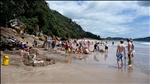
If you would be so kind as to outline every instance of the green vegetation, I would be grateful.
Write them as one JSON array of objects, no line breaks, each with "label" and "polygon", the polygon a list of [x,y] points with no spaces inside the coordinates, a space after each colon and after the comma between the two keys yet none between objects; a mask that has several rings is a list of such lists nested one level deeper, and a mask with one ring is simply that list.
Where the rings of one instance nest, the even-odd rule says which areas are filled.
[{"label": "green vegetation", "polygon": [[9,20],[17,18],[18,19],[26,25],[26,32],[30,34],[33,34],[34,32],[34,28],[35,24],[38,24],[41,32],[42,31],[45,34],[51,36],[53,35],[66,38],[82,38],[87,37],[85,38],[101,39],[100,36],[95,35],[89,32],[85,32],[80,25],[76,24],[73,20],[62,15],[58,12],[49,8],[48,3],[44,0],[3,0],[1,1],[0,2],[0,26],[6,26],[6,25]]},{"label": "green vegetation", "polygon": [[150,42],[150,37],[145,37],[143,38],[139,38],[133,39],[136,41],[143,41]]},{"label": "green vegetation", "polygon": [[[134,41],[145,41],[145,42],[150,42],[150,37],[137,38],[133,39]],[[105,38],[106,40],[120,40],[123,39],[123,40],[127,40],[127,38],[123,38],[123,37],[107,37],[107,38]],[[102,38],[101,39],[102,39]],[[131,38],[132,39],[132,38]]]}]

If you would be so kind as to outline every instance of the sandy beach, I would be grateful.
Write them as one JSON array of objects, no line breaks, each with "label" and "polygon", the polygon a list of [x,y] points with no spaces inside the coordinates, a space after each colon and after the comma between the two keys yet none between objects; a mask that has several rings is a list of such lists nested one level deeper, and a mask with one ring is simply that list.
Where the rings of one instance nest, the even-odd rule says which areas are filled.
[{"label": "sandy beach", "polygon": [[128,1],[121,0],[117,1],[109,0],[88,0],[43,0],[0,0],[0,49],[1,77],[0,84],[150,84],[150,1],[146,0],[126,0]]},{"label": "sandy beach", "polygon": [[[134,63],[132,67],[127,66],[127,65],[123,67],[124,68],[118,70],[115,56],[116,48],[115,46],[110,45],[108,54],[97,52],[91,52],[90,54],[86,55],[80,55],[81,56],[85,57],[85,59],[71,59],[70,63],[66,63],[65,60],[65,52],[63,51],[55,50],[60,53],[52,53],[49,51],[45,51],[41,48],[39,48],[39,51],[47,56],[52,57],[58,60],[59,61],[55,64],[49,65],[48,66],[36,67],[28,66],[24,65],[20,60],[19,62],[20,58],[19,55],[3,54],[4,55],[8,55],[10,58],[10,62],[9,66],[3,66],[3,59],[1,55],[1,84],[108,84],[106,83],[113,84],[121,84],[119,83],[126,84],[149,84],[150,82],[150,75],[142,73],[141,70],[134,66]],[[15,63],[11,60],[18,60],[18,63]],[[93,46],[92,44],[90,49],[93,50]],[[73,54],[76,56],[80,56],[78,55],[80,54]],[[104,45],[100,48],[104,49]]]}]

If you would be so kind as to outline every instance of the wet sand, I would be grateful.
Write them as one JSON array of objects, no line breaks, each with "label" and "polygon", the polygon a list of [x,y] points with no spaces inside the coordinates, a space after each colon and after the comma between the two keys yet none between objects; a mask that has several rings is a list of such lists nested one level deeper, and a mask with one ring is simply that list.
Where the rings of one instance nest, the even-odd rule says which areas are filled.
[{"label": "wet sand", "polygon": [[[47,84],[104,84],[108,83],[113,84],[121,84],[119,83],[128,84],[148,84],[150,83],[149,78],[150,78],[149,74],[145,74],[140,71],[140,69],[139,69],[133,65],[132,67],[126,66],[123,67],[123,69],[119,69],[118,71],[116,60],[115,53],[114,53],[116,49],[112,46],[109,46],[109,50],[108,54],[104,53],[91,52],[91,54],[87,55],[80,55],[76,54],[76,56],[81,56],[79,57],[85,56],[83,57],[87,59],[72,59],[70,63],[67,63],[63,60],[65,60],[64,56],[59,54],[50,54],[50,52],[40,50],[40,53],[45,53],[45,55],[51,56],[57,59],[59,59],[58,63],[55,64],[42,67],[36,67],[26,66],[21,62],[19,60],[17,64],[13,64],[13,62],[11,62],[9,66],[3,66],[2,63],[2,59],[1,62],[1,84]],[[12,58],[16,58],[18,60],[20,59],[19,56],[13,55],[9,55],[10,59]],[[92,45],[91,50],[93,49],[93,46]],[[64,52],[62,52],[60,53],[64,54]],[[104,47],[100,47],[103,48],[104,50]]]}]

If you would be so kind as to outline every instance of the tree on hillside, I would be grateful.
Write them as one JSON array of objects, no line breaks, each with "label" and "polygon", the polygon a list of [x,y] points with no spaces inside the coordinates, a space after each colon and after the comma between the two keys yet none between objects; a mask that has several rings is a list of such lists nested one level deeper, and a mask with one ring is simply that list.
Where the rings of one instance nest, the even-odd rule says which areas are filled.
[{"label": "tree on hillside", "polygon": [[3,0],[1,1],[0,2],[0,26],[5,26],[9,20],[14,19],[18,19],[26,25],[26,29],[25,31],[30,34],[34,34],[35,30],[35,25],[36,23],[39,27],[39,31],[43,31],[44,34],[52,36],[53,35],[60,36],[58,37],[76,38],[82,38],[87,37],[91,38],[100,39],[100,36],[95,35],[89,32],[85,32],[80,25],[78,25],[75,21],[71,21],[73,20],[69,18],[65,16],[64,16],[55,10],[51,10],[48,5],[46,1],[44,0]]}]

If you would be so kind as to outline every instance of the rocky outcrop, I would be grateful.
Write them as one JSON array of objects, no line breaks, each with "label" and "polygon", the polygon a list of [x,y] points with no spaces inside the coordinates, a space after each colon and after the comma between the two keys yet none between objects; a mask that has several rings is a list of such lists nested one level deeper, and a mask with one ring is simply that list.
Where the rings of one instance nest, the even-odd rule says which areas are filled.
[{"label": "rocky outcrop", "polygon": [[7,38],[12,37],[16,37],[17,33],[17,31],[11,28],[8,28],[0,27],[0,35],[6,37]]},{"label": "rocky outcrop", "polygon": [[21,20],[15,19],[13,19],[9,21],[9,25],[16,30],[19,34],[23,34],[26,27],[25,24],[20,21]]}]

